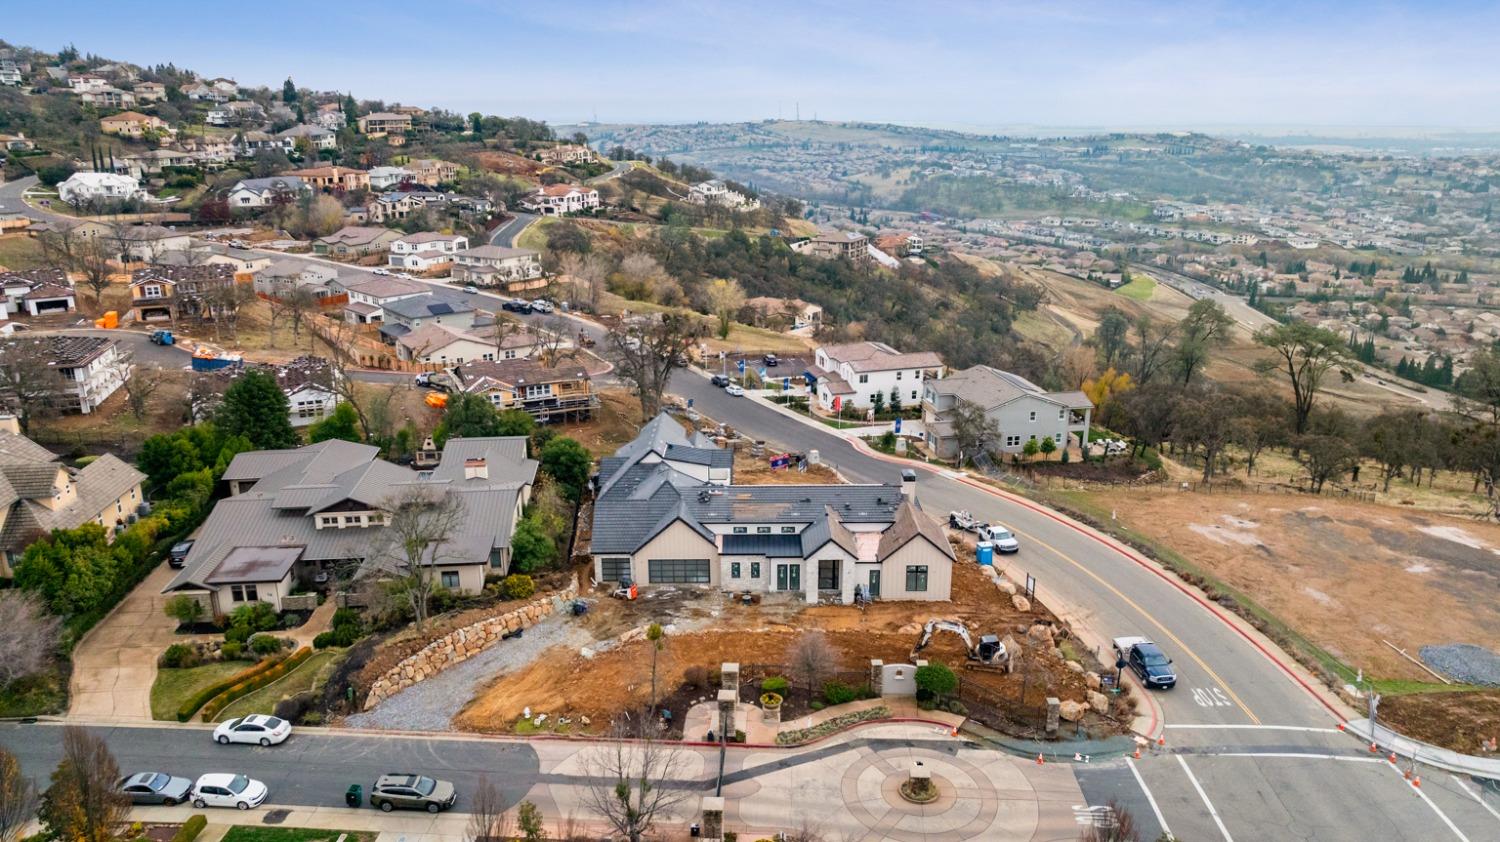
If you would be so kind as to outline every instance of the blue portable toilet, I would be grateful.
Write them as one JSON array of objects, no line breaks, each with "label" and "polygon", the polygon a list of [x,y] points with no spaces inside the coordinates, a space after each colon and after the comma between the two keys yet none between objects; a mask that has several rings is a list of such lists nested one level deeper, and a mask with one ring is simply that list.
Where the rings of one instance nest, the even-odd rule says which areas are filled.
[{"label": "blue portable toilet", "polygon": [[977,561],[979,565],[989,566],[993,566],[994,547],[993,543],[988,541],[980,541],[977,546]]}]

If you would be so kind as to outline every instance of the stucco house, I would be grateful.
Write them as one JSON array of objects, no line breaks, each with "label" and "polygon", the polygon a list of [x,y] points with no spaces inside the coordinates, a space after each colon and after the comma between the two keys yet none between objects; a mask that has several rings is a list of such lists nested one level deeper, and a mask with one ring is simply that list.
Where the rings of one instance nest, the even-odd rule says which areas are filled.
[{"label": "stucco house", "polygon": [[915,498],[915,472],[904,472],[901,485],[734,485],[733,454],[696,435],[690,438],[676,420],[664,414],[650,421],[633,441],[602,461],[596,481],[591,547],[595,579],[606,584],[628,579],[640,585],[697,585],[729,591],[779,592],[810,603],[826,601],[848,604],[868,599],[949,600],[955,554],[940,523],[922,510]]},{"label": "stucco house", "polygon": [[402,236],[400,232],[382,228],[359,226],[345,226],[332,234],[315,240],[312,245],[313,253],[320,255],[345,256],[360,256],[386,251],[393,242]]},{"label": "stucco house", "polygon": [[961,399],[979,406],[999,430],[998,439],[988,447],[993,452],[1020,453],[1029,440],[1041,440],[1051,437],[1061,449],[1071,442],[1081,445],[1087,442],[1093,406],[1089,398],[1081,391],[1049,392],[1016,374],[981,365],[977,365],[939,380],[925,382],[922,406],[928,448],[938,457],[948,459],[957,457],[959,448],[952,421],[953,409]]},{"label": "stucco house", "polygon": [[871,408],[875,393],[881,394],[883,403],[890,407],[894,393],[903,406],[915,406],[920,402],[924,380],[943,378],[945,367],[938,354],[930,352],[903,353],[884,343],[867,341],[819,347],[815,352],[815,363],[807,373],[816,389],[818,405],[825,410]]}]

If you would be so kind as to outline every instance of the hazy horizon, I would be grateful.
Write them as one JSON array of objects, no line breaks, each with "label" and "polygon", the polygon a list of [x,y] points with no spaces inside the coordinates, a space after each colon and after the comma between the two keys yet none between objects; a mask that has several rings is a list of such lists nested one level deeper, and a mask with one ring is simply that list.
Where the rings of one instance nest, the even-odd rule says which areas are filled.
[{"label": "hazy horizon", "polygon": [[254,30],[182,0],[145,3],[60,0],[36,15],[12,14],[3,37],[12,43],[52,51],[70,43],[82,51],[139,64],[169,63],[250,85],[278,86],[288,74],[301,86],[448,110],[526,116],[568,125],[595,119],[608,123],[740,122],[795,117],[918,125],[990,134],[1005,126],[1065,130],[1196,130],[1227,133],[1293,128],[1298,132],[1484,132],[1500,128],[1500,67],[1492,59],[1493,34],[1500,31],[1500,6],[1462,0],[1427,3],[1268,2],[1249,7],[1221,2],[1065,2],[1054,4],[947,2],[923,6],[875,0],[854,7],[826,0],[762,2],[748,12],[741,4],[670,2],[577,3],[566,11],[487,0],[435,0],[417,7],[385,0],[315,5],[269,0],[256,6]]}]

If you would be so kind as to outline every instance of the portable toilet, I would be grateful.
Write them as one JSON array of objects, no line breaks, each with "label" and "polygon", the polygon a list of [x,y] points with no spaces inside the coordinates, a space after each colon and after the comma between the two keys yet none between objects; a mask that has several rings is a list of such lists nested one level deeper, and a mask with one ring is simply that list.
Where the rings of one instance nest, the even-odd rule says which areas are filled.
[{"label": "portable toilet", "polygon": [[989,566],[993,566],[994,544],[989,541],[982,541],[978,543],[976,557],[979,565]]}]

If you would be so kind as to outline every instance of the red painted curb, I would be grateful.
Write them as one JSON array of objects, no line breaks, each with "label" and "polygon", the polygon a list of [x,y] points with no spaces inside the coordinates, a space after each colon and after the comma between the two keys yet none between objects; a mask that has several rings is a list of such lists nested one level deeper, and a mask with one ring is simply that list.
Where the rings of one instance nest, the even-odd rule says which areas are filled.
[{"label": "red painted curb", "polygon": [[[1257,640],[1207,600],[1180,581],[1117,541],[1099,534],[1059,514],[1025,499],[973,480],[964,475],[953,477],[960,482],[1031,510],[1073,530],[1078,533],[1119,553],[1155,575],[1199,604],[1253,646],[1297,684],[1305,690],[1339,722],[1344,720],[1343,715],[1316,690]],[[884,461],[894,461],[922,468],[938,474],[941,470],[913,460],[896,459],[869,449],[863,442],[851,442],[857,450]]]}]

